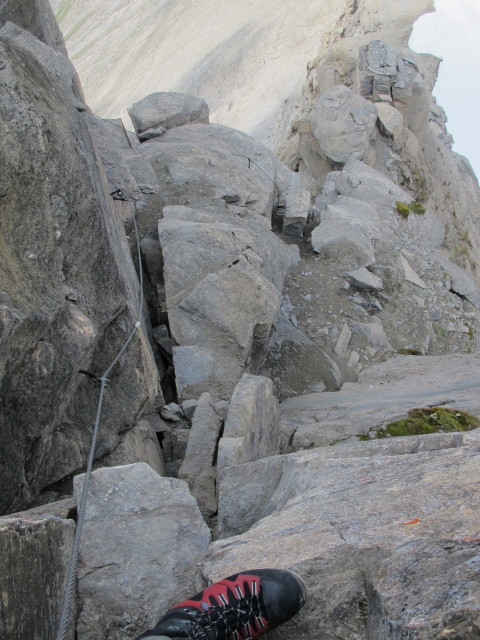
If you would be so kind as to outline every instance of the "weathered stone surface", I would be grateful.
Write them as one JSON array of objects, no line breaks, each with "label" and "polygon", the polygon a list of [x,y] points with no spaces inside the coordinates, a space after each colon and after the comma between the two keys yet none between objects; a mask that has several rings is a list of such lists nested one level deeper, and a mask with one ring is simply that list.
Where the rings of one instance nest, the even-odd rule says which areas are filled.
[{"label": "weathered stone surface", "polygon": [[[193,95],[183,93],[167,92],[157,92],[147,96],[130,107],[128,111],[136,132],[140,140],[161,135],[165,130],[191,123],[209,124],[209,111],[208,106],[204,100]],[[155,135],[155,130],[161,131]]]},{"label": "weathered stone surface", "polygon": [[374,248],[371,240],[365,231],[362,225],[354,222],[339,220],[327,220],[314,229],[311,236],[311,242],[314,251],[324,258],[337,261],[348,266],[369,266],[375,262],[375,257]]},{"label": "weathered stone surface", "polygon": [[404,126],[402,114],[390,104],[386,103],[378,103],[376,104],[378,115],[378,121],[380,126],[380,130],[383,135],[393,138],[395,142],[400,142]]},{"label": "weathered stone surface", "polygon": [[469,637],[475,637],[480,621],[480,589],[476,578],[478,555],[478,502],[479,460],[478,431],[466,437],[462,434],[445,434],[431,442],[430,436],[398,439],[406,442],[359,443],[355,446],[335,447],[277,457],[225,470],[220,489],[220,519],[223,535],[242,531],[234,525],[254,526],[243,534],[212,543],[204,569],[205,575],[214,580],[250,564],[294,569],[306,582],[310,599],[295,620],[274,632],[275,638],[316,637],[351,639],[408,637],[411,633],[429,640],[456,635],[463,639],[467,621],[473,630]]},{"label": "weathered stone surface", "polygon": [[367,45],[361,46],[359,50],[356,84],[361,95],[371,97],[375,100],[385,100],[388,102],[392,102],[391,91],[391,84],[397,73],[398,55],[391,46],[379,40],[373,40]]},{"label": "weathered stone surface", "polygon": [[8,21],[15,24],[29,32],[44,43],[59,50],[66,55],[65,43],[60,29],[56,21],[48,0],[26,0],[20,3],[15,0],[3,0],[0,9],[0,28]]},{"label": "weathered stone surface", "polygon": [[322,149],[330,159],[336,162],[345,162],[351,157],[360,160],[364,159],[370,143],[370,136],[374,128],[377,116],[377,112],[375,106],[345,86],[338,85],[321,96],[312,114],[312,130]]},{"label": "weathered stone surface", "polygon": [[[297,200],[289,170],[284,168],[272,152],[242,132],[219,125],[191,124],[166,131],[160,138],[149,140],[142,144],[141,151],[151,163],[162,185],[162,196],[166,205],[182,204],[210,209],[214,201],[224,204],[232,201],[233,195],[236,204],[266,217],[270,220],[276,197],[282,197],[283,193],[288,191],[290,200]],[[296,188],[301,189],[302,185],[298,184]]]},{"label": "weathered stone surface", "polygon": [[[160,477],[145,462],[127,466],[97,469],[92,475],[82,536],[78,573],[78,582],[80,610],[77,631],[79,640],[96,640],[100,637],[116,637],[122,640],[133,637],[154,624],[164,612],[188,593],[195,593],[198,589],[197,565],[204,557],[210,537],[208,528],[201,517],[197,504],[183,481]],[[84,476],[76,476],[75,481],[75,494],[78,500],[82,489]]]},{"label": "weathered stone surface", "polygon": [[138,201],[142,199],[141,191],[126,161],[126,153],[133,151],[126,131],[120,119],[110,120],[102,120],[89,113],[89,121],[91,129],[105,172],[109,188],[109,192],[116,200],[133,201]]},{"label": "weathered stone surface", "polygon": [[[41,638],[47,640],[55,640],[63,601],[64,585],[74,537],[75,525],[73,521],[50,515],[47,508],[45,515],[26,512],[9,517],[0,518],[0,635],[3,640],[16,640],[22,638]],[[69,628],[66,638],[74,638],[74,628]]]},{"label": "weathered stone surface", "polygon": [[419,63],[417,54],[407,49],[400,53],[388,44],[380,40],[372,40],[368,45],[360,46],[357,70],[356,86],[362,96],[370,97],[376,102],[392,103],[404,116],[406,126],[415,134],[422,131],[427,124],[429,108],[428,103],[428,94],[423,77],[419,71]]},{"label": "weathered stone surface", "polygon": [[334,201],[327,205],[325,212],[322,213],[322,222],[327,221],[334,221],[334,220],[354,223],[360,225],[370,239],[376,239],[380,238],[381,220],[379,214],[375,208],[366,202],[353,198],[341,195],[336,195]]},{"label": "weathered stone surface", "polygon": [[446,272],[450,278],[451,282],[451,290],[459,295],[464,297],[476,307],[477,309],[480,308],[480,290],[474,279],[461,268],[443,257],[438,257],[437,260],[442,267]]},{"label": "weathered stone surface", "polygon": [[333,173],[332,177],[338,194],[367,203],[377,211],[381,225],[379,231],[384,236],[389,226],[395,227],[395,218],[393,212],[396,201],[412,200],[406,193],[385,175],[364,163],[351,158],[346,164],[343,171]]},{"label": "weathered stone surface", "polygon": [[[244,368],[254,372],[262,364],[271,327],[276,318],[280,305],[280,291],[293,254],[266,227],[261,218],[252,214],[248,219],[233,215],[228,223],[220,214],[217,218],[214,211],[204,213],[185,207],[168,207],[167,215],[159,224],[159,237],[163,255],[166,297],[171,335],[179,346],[173,348],[177,387],[181,399],[198,397],[203,391],[209,391],[214,399],[228,399]],[[194,363],[201,360],[200,368]]]},{"label": "weathered stone surface", "polygon": [[198,502],[201,513],[207,518],[217,513],[216,485],[216,463],[217,451],[223,420],[209,394],[204,392],[200,397],[193,416],[192,424],[185,456],[179,471],[178,477],[187,481],[191,492]]},{"label": "weathered stone surface", "polygon": [[[98,400],[98,385],[78,371],[82,369],[100,374],[113,359],[137,320],[138,282],[129,254],[122,223],[112,208],[105,178],[89,132],[87,116],[78,111],[79,103],[72,87],[73,69],[65,57],[12,24],[0,29],[0,56],[5,66],[0,72],[3,84],[0,117],[3,169],[0,176],[1,261],[0,276],[3,332],[0,353],[1,391],[0,462],[1,470],[0,513],[23,508],[44,488],[83,467]],[[103,456],[118,446],[118,434],[129,429],[147,404],[159,393],[157,371],[144,331],[141,327],[124,355],[113,370],[106,395],[96,455]]]},{"label": "weathered stone surface", "polygon": [[335,360],[316,344],[306,335],[295,327],[282,311],[275,324],[269,343],[269,354],[266,364],[268,371],[274,374],[275,392],[278,398],[284,398],[297,395],[306,389],[310,390],[322,384],[330,391],[338,390],[342,386],[343,380],[342,373]]},{"label": "weathered stone surface", "polygon": [[383,283],[380,278],[364,267],[362,267],[356,270],[351,271],[346,274],[348,281],[356,288],[374,291],[379,291],[383,289]]},{"label": "weathered stone surface", "polygon": [[115,451],[111,454],[103,461],[106,466],[114,466],[130,464],[138,462],[145,462],[155,471],[161,476],[165,476],[166,474],[162,451],[155,432],[147,420],[140,420],[135,426],[120,437],[120,442]]},{"label": "weathered stone surface", "polygon": [[469,355],[451,355],[447,356],[397,356],[360,372],[358,383],[345,383],[339,392],[314,393],[284,400],[281,405],[281,421],[296,429],[293,444],[295,449],[323,446],[346,440],[352,436],[365,434],[398,419],[405,418],[409,409],[427,406],[445,406],[461,409],[480,416],[480,402],[475,391],[480,385],[480,378],[477,368],[480,362],[480,357]]},{"label": "weathered stone surface", "polygon": [[230,402],[224,429],[223,437],[219,440],[217,465],[219,469],[234,464],[241,464],[279,453],[279,411],[278,402],[273,392],[273,382],[266,377],[244,374],[236,386]]},{"label": "weathered stone surface", "polygon": [[324,62],[323,62],[316,67],[317,85],[317,93],[320,97],[326,92],[333,88],[337,84],[336,79],[336,73],[335,68]]},{"label": "weathered stone surface", "polygon": [[382,323],[379,318],[373,317],[371,322],[362,323],[358,322],[353,325],[353,333],[352,346],[355,348],[365,348],[366,346],[368,351],[374,350],[373,356],[379,350],[383,352],[388,351],[394,351],[387,337]]}]

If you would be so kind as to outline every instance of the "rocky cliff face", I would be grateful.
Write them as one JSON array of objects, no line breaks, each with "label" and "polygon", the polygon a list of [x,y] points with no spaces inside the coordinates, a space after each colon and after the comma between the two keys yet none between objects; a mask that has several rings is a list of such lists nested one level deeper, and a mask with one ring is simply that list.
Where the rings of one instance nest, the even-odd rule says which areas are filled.
[{"label": "rocky cliff face", "polygon": [[[272,89],[267,111],[250,117],[250,131],[263,124],[263,135],[277,154],[246,133],[214,122],[224,107],[175,90],[135,96],[127,103],[136,134],[128,132],[120,119],[102,120],[91,113],[48,10],[39,3],[0,6],[1,145],[4,170],[0,179],[1,232],[2,496],[0,583],[0,636],[55,638],[78,495],[98,397],[98,381],[136,322],[143,282],[142,325],[109,376],[93,478],[78,566],[78,610],[70,632],[83,640],[133,638],[154,623],[164,610],[210,581],[255,565],[290,568],[302,575],[311,594],[305,610],[271,637],[358,640],[475,638],[480,636],[480,593],[476,579],[480,533],[476,522],[479,447],[478,346],[480,295],[477,276],[479,188],[464,159],[452,154],[445,116],[431,95],[439,60],[404,49],[413,20],[430,3],[361,1],[310,4],[288,31],[284,25],[292,4],[280,3],[275,17],[256,7],[238,33],[251,39],[246,53],[231,35],[189,73],[188,88],[208,87],[214,96],[230,64],[237,68],[235,92],[222,87],[234,119],[263,100],[243,78],[272,34],[259,27],[272,19],[285,36],[281,46],[316,35],[314,56],[299,48],[308,75],[295,74],[280,100]],[[97,20],[102,7],[66,1],[56,6],[71,47],[91,26],[90,55],[108,45],[101,39],[113,23]],[[156,23],[148,12],[161,11],[166,47],[169,15],[179,16],[181,30],[210,4],[147,3],[139,14],[153,39]],[[123,20],[138,5],[115,5],[120,34],[136,26]],[[36,558],[20,580],[15,569]],[[10,513],[39,502],[48,504],[19,513]],[[140,231],[138,254],[132,215]],[[233,29],[234,7],[224,28]],[[114,86],[105,83],[104,101]],[[230,55],[218,66],[226,45]]]},{"label": "rocky cliff face", "polygon": [[[40,492],[84,467],[98,396],[97,384],[80,370],[101,374],[136,321],[139,288],[119,214],[113,206],[88,125],[87,109],[76,87],[74,70],[63,54],[10,22],[1,29],[2,132],[1,221],[2,264],[1,416],[1,510],[4,514],[29,505]],[[152,406],[159,391],[156,369],[143,328],[129,351],[112,373],[98,456],[105,456],[118,445],[120,434],[133,427],[139,415]]]}]

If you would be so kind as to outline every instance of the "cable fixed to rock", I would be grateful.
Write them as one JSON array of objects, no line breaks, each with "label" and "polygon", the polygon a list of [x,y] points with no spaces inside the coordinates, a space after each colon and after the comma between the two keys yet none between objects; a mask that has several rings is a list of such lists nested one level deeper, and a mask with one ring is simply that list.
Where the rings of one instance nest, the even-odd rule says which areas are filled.
[{"label": "cable fixed to rock", "polygon": [[143,293],[143,278],[139,236],[135,216],[135,211],[132,212],[132,219],[136,238],[139,273],[139,296],[138,307],[135,325],[112,361],[102,375],[97,378],[101,384],[94,427],[90,447],[78,513],[77,522],[74,541],[68,569],[61,614],[56,640],[66,640],[72,614],[72,604],[74,599],[81,537],[85,515],[88,492],[96,446],[97,436],[100,424],[105,390],[108,385],[108,377],[111,371],[123,354],[141,325],[141,321],[144,298]]}]

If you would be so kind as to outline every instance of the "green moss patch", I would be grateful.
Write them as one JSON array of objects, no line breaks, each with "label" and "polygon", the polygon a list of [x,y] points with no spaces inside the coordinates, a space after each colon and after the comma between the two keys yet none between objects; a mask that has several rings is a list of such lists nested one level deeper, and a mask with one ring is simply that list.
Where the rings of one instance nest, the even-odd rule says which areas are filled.
[{"label": "green moss patch", "polygon": [[417,201],[412,201],[409,205],[410,210],[414,213],[418,215],[423,215],[426,211],[426,209],[424,205]]},{"label": "green moss patch", "polygon": [[410,208],[408,204],[405,202],[401,201],[397,201],[395,204],[396,208],[398,212],[402,217],[407,218],[410,212]]},{"label": "green moss patch", "polygon": [[377,438],[408,436],[413,435],[420,435],[441,432],[458,432],[469,431],[480,426],[480,420],[476,417],[464,411],[442,407],[423,408],[410,410],[406,419],[398,420],[389,424],[385,429],[377,432]]},{"label": "green moss patch", "polygon": [[401,201],[397,201],[395,204],[397,211],[403,218],[408,218],[410,211],[418,215],[423,215],[426,211],[425,206],[418,201],[414,201],[408,204],[408,203]]}]

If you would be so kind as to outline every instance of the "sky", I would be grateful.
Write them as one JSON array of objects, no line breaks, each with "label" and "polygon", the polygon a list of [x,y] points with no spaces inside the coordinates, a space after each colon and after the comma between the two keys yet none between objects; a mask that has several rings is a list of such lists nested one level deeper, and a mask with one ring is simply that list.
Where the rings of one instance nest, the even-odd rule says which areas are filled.
[{"label": "sky", "polygon": [[436,12],[423,15],[415,24],[409,44],[410,48],[419,53],[426,52],[443,58],[437,83],[433,92],[437,99],[437,103],[445,109],[448,118],[447,127],[455,139],[454,151],[468,158],[478,177],[480,178],[480,0],[435,0]]}]

